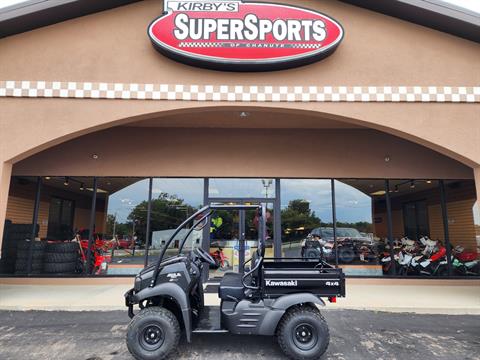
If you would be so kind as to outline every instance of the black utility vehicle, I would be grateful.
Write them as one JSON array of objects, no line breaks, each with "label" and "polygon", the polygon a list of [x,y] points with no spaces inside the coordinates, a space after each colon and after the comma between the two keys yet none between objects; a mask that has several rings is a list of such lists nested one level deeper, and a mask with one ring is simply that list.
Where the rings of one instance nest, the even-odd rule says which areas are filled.
[{"label": "black utility vehicle", "polygon": [[[341,269],[336,269],[321,260],[316,262],[290,258],[265,258],[266,210],[264,205],[238,205],[234,206],[210,205],[201,209],[180,225],[163,248],[156,264],[146,268],[136,276],[134,287],[125,294],[126,304],[131,321],[127,333],[127,347],[135,359],[162,359],[170,355],[177,346],[182,331],[189,343],[193,333],[225,333],[276,336],[281,349],[292,359],[318,359],[327,349],[329,342],[329,329],[317,306],[325,306],[322,296],[334,302],[337,296],[345,297],[345,280]],[[206,250],[199,247],[187,252],[183,250],[187,239],[194,229],[198,230],[210,224],[209,219],[216,210],[239,210],[257,209],[260,215],[258,247],[251,260],[250,270],[244,273],[226,273],[219,286],[220,307],[205,307],[202,276],[215,261]],[[171,244],[184,226],[192,224],[179,244],[178,255],[164,259],[167,247]],[[135,315],[133,307],[138,304],[140,311]]]}]

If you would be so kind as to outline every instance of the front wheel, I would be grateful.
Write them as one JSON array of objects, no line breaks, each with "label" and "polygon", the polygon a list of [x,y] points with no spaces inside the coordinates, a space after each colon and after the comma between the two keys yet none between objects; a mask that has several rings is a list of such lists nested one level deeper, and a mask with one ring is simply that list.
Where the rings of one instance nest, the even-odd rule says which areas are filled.
[{"label": "front wheel", "polygon": [[298,307],[290,310],[283,317],[277,329],[277,337],[279,345],[282,350],[289,358],[297,360],[309,360],[318,359],[324,354],[328,347],[329,343],[329,330],[326,321],[317,309],[313,307]]},{"label": "front wheel", "polygon": [[127,345],[128,349],[135,359],[141,360],[152,359],[158,360],[167,358],[177,347],[180,339],[180,329],[178,321],[173,313],[166,309],[161,307],[149,307],[143,309],[133,318],[128,327],[127,332]]}]

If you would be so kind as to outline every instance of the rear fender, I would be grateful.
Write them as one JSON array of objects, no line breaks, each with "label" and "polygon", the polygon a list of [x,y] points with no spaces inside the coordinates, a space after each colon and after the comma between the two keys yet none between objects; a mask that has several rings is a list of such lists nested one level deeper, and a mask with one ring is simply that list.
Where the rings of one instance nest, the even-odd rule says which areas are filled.
[{"label": "rear fender", "polygon": [[149,299],[157,297],[166,297],[170,298],[175,301],[179,308],[182,315],[182,319],[177,319],[183,322],[185,328],[187,341],[190,342],[191,340],[192,329],[191,312],[189,299],[184,290],[178,285],[174,283],[165,283],[156,286],[152,288],[148,287],[143,289],[134,295],[134,299],[138,302]]},{"label": "rear fender", "polygon": [[320,298],[317,297],[310,293],[297,293],[283,296],[277,299],[271,306],[271,310],[269,310],[263,319],[261,324],[259,328],[259,335],[265,335],[270,336],[274,335],[279,322],[287,310],[293,306],[297,305],[308,304],[316,304],[321,306],[325,306],[325,302]]}]

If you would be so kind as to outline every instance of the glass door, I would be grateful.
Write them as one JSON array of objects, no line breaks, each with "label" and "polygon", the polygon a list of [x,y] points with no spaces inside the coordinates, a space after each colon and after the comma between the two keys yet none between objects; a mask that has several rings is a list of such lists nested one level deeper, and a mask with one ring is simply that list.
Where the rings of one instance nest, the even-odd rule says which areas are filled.
[{"label": "glass door", "polygon": [[[210,268],[209,278],[221,278],[228,271],[242,273],[249,270],[252,257],[257,248],[259,220],[259,213],[255,210],[217,210],[211,219],[211,223],[209,233],[209,251],[216,262],[216,266]],[[266,257],[273,257],[273,234],[274,228],[273,203],[267,203],[267,226]],[[210,204],[235,205],[254,205],[263,203],[257,200],[241,199],[221,200],[216,199],[209,202]]]}]

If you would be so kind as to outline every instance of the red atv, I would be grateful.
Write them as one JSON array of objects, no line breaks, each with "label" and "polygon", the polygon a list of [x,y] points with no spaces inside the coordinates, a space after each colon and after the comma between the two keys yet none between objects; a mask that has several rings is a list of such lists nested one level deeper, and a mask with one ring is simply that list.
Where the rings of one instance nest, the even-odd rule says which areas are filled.
[{"label": "red atv", "polygon": [[[111,255],[107,253],[118,245],[115,239],[109,241],[101,239],[98,235],[94,234],[95,240],[92,245],[91,249],[92,253],[91,267],[91,273],[96,275],[105,274],[107,271],[108,265],[111,261]],[[88,262],[88,239],[82,239],[80,233],[76,235],[75,239],[80,245],[81,265],[81,272],[86,272],[88,268],[87,264]]]},{"label": "red atv", "polygon": [[219,247],[215,252],[211,253],[210,254],[214,260],[215,262],[215,266],[212,266],[213,268],[223,270],[227,270],[230,266],[229,262],[227,258],[223,252],[223,249]]}]

